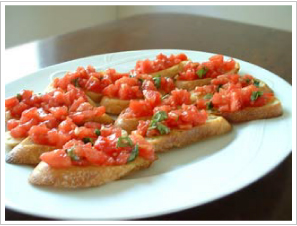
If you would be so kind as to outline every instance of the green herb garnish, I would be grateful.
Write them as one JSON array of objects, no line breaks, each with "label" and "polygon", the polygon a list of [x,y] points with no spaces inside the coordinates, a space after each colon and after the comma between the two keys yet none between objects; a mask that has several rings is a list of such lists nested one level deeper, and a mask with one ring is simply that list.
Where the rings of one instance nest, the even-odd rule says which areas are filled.
[{"label": "green herb garnish", "polygon": [[18,93],[16,96],[16,97],[20,102],[22,99],[22,95]]},{"label": "green herb garnish", "polygon": [[163,100],[169,97],[171,95],[167,94],[163,96],[162,97],[161,99]]},{"label": "green herb garnish", "polygon": [[251,101],[255,101],[256,100],[261,96],[263,95],[263,92],[259,91],[254,91],[253,93],[252,91],[251,100]]},{"label": "green herb garnish", "polygon": [[73,83],[75,87],[80,87],[78,80],[80,78],[76,78],[72,80],[72,84]]},{"label": "green herb garnish", "polygon": [[101,134],[101,131],[100,130],[96,128],[95,130],[95,134],[98,136],[102,135]]},{"label": "green herb garnish", "polygon": [[203,76],[207,73],[208,69],[209,68],[204,67],[200,69],[196,72],[196,73],[200,79],[204,77]]},{"label": "green herb garnish", "polygon": [[164,134],[168,134],[170,131],[170,129],[166,126],[161,123],[161,121],[163,121],[167,119],[168,117],[167,113],[164,111],[160,111],[156,113],[155,113],[150,123],[149,130],[153,129],[157,129],[162,135]]},{"label": "green herb garnish", "polygon": [[129,77],[131,78],[135,77],[135,75],[130,74]]},{"label": "green herb garnish", "polygon": [[206,109],[209,110],[213,109],[213,105],[211,101],[209,102],[207,102],[206,105]]},{"label": "green herb garnish", "polygon": [[160,133],[162,135],[170,133],[170,128],[161,123],[157,123],[157,129]]},{"label": "green herb garnish", "polygon": [[219,84],[217,88],[217,92],[219,92],[220,88],[222,88],[223,84]]},{"label": "green herb garnish", "polygon": [[246,83],[250,83],[251,79],[248,78],[246,79],[245,80]]},{"label": "green herb garnish", "polygon": [[94,144],[93,139],[88,137],[86,137],[82,139],[85,144],[90,142],[93,146]]},{"label": "green herb garnish", "polygon": [[156,87],[158,90],[161,86],[161,76],[159,75],[155,77],[154,76],[153,80]]},{"label": "green herb garnish", "polygon": [[213,96],[213,94],[209,93],[205,95],[204,98],[206,100],[208,100],[212,98]]},{"label": "green herb garnish", "polygon": [[75,150],[73,146],[72,148],[68,149],[65,150],[66,154],[72,159],[70,160],[77,161],[80,159],[75,153],[74,150]]},{"label": "green herb garnish", "polygon": [[144,81],[144,79],[142,78],[138,78],[138,81],[142,82],[141,83],[141,85]]},{"label": "green herb garnish", "polygon": [[257,87],[261,86],[260,85],[260,81],[255,79],[254,80],[253,84]]},{"label": "green herb garnish", "polygon": [[135,160],[139,153],[139,147],[137,143],[132,150],[132,152],[131,152],[129,157],[127,161],[127,163],[131,162]]},{"label": "green herb garnish", "polygon": [[126,136],[121,136],[120,138],[119,136],[116,147],[118,148],[119,147],[124,147],[133,146],[133,143],[130,137]]},{"label": "green herb garnish", "polygon": [[166,112],[164,111],[159,111],[153,115],[152,120],[153,121],[159,122],[164,120],[168,118],[168,116]]}]

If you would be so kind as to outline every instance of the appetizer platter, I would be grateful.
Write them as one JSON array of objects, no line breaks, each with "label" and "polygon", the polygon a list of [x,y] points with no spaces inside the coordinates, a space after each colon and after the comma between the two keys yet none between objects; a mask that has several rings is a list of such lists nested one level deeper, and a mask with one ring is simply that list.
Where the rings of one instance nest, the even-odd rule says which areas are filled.
[{"label": "appetizer platter", "polygon": [[[6,85],[5,116],[7,130],[5,134],[6,151],[5,156],[5,189],[6,205],[17,210],[42,216],[66,219],[128,219],[158,215],[180,210],[205,203],[231,193],[258,179],[282,161],[291,152],[291,123],[292,113],[291,102],[292,90],[290,85],[272,73],[249,63],[218,54],[181,50],[146,50],[100,55],[64,63],[47,68]],[[16,180],[24,192],[41,200],[33,205],[29,196],[14,195]],[[67,209],[61,207],[56,207],[60,201],[67,202]],[[51,207],[45,209],[40,206],[45,199]],[[140,202],[146,202],[145,206],[134,208]],[[171,204],[163,201],[173,196]],[[87,211],[95,207],[100,213]],[[171,191],[165,194],[160,189],[168,191],[168,187]],[[30,83],[22,85],[25,80]],[[86,209],[81,212],[82,205]],[[39,85],[33,82],[39,80]]]}]

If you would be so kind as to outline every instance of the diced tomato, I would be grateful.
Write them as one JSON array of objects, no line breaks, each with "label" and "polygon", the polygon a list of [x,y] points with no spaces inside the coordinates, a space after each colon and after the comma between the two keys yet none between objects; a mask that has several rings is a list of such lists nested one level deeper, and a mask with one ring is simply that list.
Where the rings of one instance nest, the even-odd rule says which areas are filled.
[{"label": "diced tomato", "polygon": [[175,105],[190,104],[191,102],[190,97],[190,93],[186,90],[176,89],[172,91],[171,94],[175,103]]},{"label": "diced tomato", "polygon": [[72,130],[76,130],[75,129],[77,126],[76,125],[71,118],[67,118],[66,120],[62,121],[59,125],[58,129],[64,133],[68,133]]},{"label": "diced tomato", "polygon": [[5,100],[5,108],[10,109],[13,107],[14,107],[19,104],[19,99],[16,97],[12,97]]},{"label": "diced tomato", "polygon": [[65,120],[68,114],[68,108],[65,106],[61,106],[63,107],[51,107],[49,110],[53,115],[56,119],[61,120]]},{"label": "diced tomato", "polygon": [[148,129],[149,127],[150,120],[144,121],[140,120],[138,124],[136,133],[141,135],[141,136],[145,137]]},{"label": "diced tomato", "polygon": [[157,90],[157,89],[154,84],[153,81],[149,80],[144,80],[142,84],[142,89],[145,90]]},{"label": "diced tomato", "polygon": [[152,107],[154,107],[160,104],[161,104],[161,95],[158,91],[148,90],[144,90],[143,93],[146,101],[148,101]]},{"label": "diced tomato", "polygon": [[139,156],[143,157],[144,158],[152,161],[153,160],[156,158],[155,155],[153,146],[142,136],[138,134],[131,134],[130,137],[134,143],[139,145]]},{"label": "diced tomato", "polygon": [[15,119],[10,119],[9,121],[8,119],[7,126],[7,127],[9,131],[16,127],[20,124],[20,121]]},{"label": "diced tomato", "polygon": [[64,149],[57,149],[57,150],[50,152],[43,153],[40,157],[41,160],[45,162],[51,166],[55,168],[63,168],[70,167],[71,165],[71,161],[70,157],[66,154]]},{"label": "diced tomato", "polygon": [[129,104],[129,107],[136,117],[148,116],[152,115],[153,110],[152,106],[149,102],[142,100],[131,100]]},{"label": "diced tomato", "polygon": [[179,62],[184,61],[188,59],[186,55],[184,54],[173,55],[173,54],[168,57],[165,55],[161,53],[158,55],[157,55],[155,60],[151,60],[147,59],[142,61],[141,60],[137,61],[136,65],[134,69],[134,72],[136,72],[136,74],[148,74],[157,72],[171,67],[175,65],[181,63]]},{"label": "diced tomato", "polygon": [[115,85],[113,84],[110,85],[103,89],[102,94],[103,92],[103,95],[110,97],[116,97],[118,93],[119,88]]},{"label": "diced tomato", "polygon": [[51,130],[44,125],[38,125],[31,127],[31,129],[29,131],[29,135],[33,142],[39,144],[47,144],[48,142],[48,132]]}]

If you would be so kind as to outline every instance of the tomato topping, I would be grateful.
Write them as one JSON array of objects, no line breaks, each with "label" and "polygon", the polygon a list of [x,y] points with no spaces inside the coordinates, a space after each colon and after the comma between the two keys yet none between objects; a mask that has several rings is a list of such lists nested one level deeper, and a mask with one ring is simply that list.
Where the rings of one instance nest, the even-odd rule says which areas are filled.
[{"label": "tomato topping", "polygon": [[134,117],[140,117],[151,116],[153,113],[153,108],[151,103],[145,100],[131,100],[129,104],[129,108],[125,110],[125,117],[129,118]]},{"label": "tomato topping", "polygon": [[5,107],[9,109],[13,108],[14,107],[19,104],[19,99],[16,97],[12,97],[5,100]]},{"label": "tomato topping", "polygon": [[224,61],[224,57],[221,55],[215,55],[211,57],[210,56],[209,61],[201,63],[193,62],[188,62],[183,69],[183,71],[179,73],[178,80],[193,80],[209,78],[215,78],[219,75],[223,74],[235,68],[235,62],[233,59],[227,60],[229,61]]},{"label": "tomato topping", "polygon": [[205,123],[208,117],[207,111],[203,110],[198,110],[196,106],[192,105],[187,105],[183,104],[180,109],[170,110],[162,107],[165,106],[158,107],[159,112],[154,110],[154,115],[152,120],[140,121],[138,125],[137,130],[131,134],[139,134],[143,136],[149,137],[163,135],[170,133],[170,129],[182,129],[186,130]]},{"label": "tomato topping", "polygon": [[[257,87],[253,85],[249,85],[243,88],[239,85],[233,84],[228,83],[217,92],[215,92],[209,101],[211,103],[213,108],[218,110],[221,112],[235,112],[241,110],[246,107],[258,107],[262,106],[266,104],[273,99],[273,93],[264,93],[260,91]],[[197,107],[202,106],[201,103],[197,103]]]},{"label": "tomato topping", "polygon": [[157,72],[163,70],[167,69],[175,65],[179,64],[179,63],[188,59],[186,55],[185,54],[181,54],[173,55],[173,54],[168,57],[161,53],[158,55],[157,55],[155,60],[151,60],[147,59],[142,61],[141,60],[137,61],[136,65],[133,72],[136,74],[148,74]]},{"label": "tomato topping", "polygon": [[71,159],[66,153],[64,149],[58,149],[51,152],[47,152],[42,154],[40,157],[41,160],[47,163],[51,166],[55,168],[61,168],[70,167],[71,165]]},{"label": "tomato topping", "polygon": [[115,84],[111,84],[105,88],[104,88],[102,92],[104,96],[119,98],[124,100],[133,99],[138,99],[143,97],[142,90],[141,92],[140,86],[141,88],[141,83],[137,78],[123,77],[122,77],[115,82]]},{"label": "tomato topping", "polygon": [[94,145],[90,142],[86,143],[79,140],[75,140],[73,139],[64,144],[62,149],[58,149],[52,152],[46,153],[41,156],[41,160],[47,163],[51,166],[55,168],[60,168],[69,167],[73,165],[124,165],[135,160],[139,156],[143,158],[147,159],[151,161],[155,160],[154,150],[153,146],[149,143],[140,135],[122,136],[122,131],[120,134],[116,131],[115,133],[112,133],[107,136],[100,135],[95,142]]}]

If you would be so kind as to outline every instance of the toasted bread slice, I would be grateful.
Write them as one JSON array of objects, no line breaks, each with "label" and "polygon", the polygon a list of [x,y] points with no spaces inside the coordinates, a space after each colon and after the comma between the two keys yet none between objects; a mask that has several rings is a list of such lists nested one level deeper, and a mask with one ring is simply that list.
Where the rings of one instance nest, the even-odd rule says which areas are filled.
[{"label": "toasted bread slice", "polygon": [[22,164],[35,165],[39,163],[40,161],[39,156],[43,153],[51,151],[57,148],[53,146],[41,145],[33,143],[29,137],[27,137],[10,151],[6,156],[6,162],[16,164]]},{"label": "toasted bread slice", "polygon": [[200,125],[195,127],[189,130],[171,130],[169,134],[145,139],[154,146],[156,152],[164,152],[176,147],[182,147],[198,141],[207,138],[214,136],[223,134],[228,132],[233,128],[224,118],[219,116],[210,115],[205,124]]},{"label": "toasted bread slice", "polygon": [[12,137],[9,131],[6,131],[5,134],[5,144],[11,148],[13,148],[23,141],[25,139],[23,138],[16,138]]},{"label": "toasted bread slice", "polygon": [[152,117],[146,117],[130,118],[126,118],[122,115],[124,114],[120,114],[116,120],[115,122],[115,126],[119,127],[126,131],[130,134],[132,131],[137,129],[138,124],[140,120],[147,120],[151,118]]},{"label": "toasted bread slice", "polygon": [[184,66],[190,61],[182,61],[182,62],[167,69],[162,70],[158,72],[157,72],[150,74],[154,77],[156,76],[167,77],[172,77],[176,76],[179,72],[183,70]]},{"label": "toasted bread slice", "polygon": [[[263,92],[264,93],[273,93],[273,90],[264,82],[260,80],[259,81],[259,88],[258,86],[259,91]],[[194,103],[199,99],[201,99],[205,97],[203,96],[205,95],[201,94],[196,93],[193,89],[191,92],[191,99],[192,103]]]},{"label": "toasted bread slice", "polygon": [[[212,78],[206,78],[204,79],[198,79],[190,81],[178,80],[175,83],[176,87],[181,89],[185,89],[189,91],[194,90],[196,86],[200,86],[209,85],[211,82]],[[234,68],[234,69],[231,70],[223,74],[235,74],[239,71],[240,67],[239,63],[237,61]]]},{"label": "toasted bread slice", "polygon": [[37,166],[33,171],[29,178],[29,182],[35,185],[47,186],[65,188],[75,188],[92,187],[101,185],[112,181],[117,180],[133,172],[144,168],[148,168],[153,162],[140,157],[137,157],[134,161],[129,163],[125,165],[111,166],[88,166],[82,167],[78,166],[74,166],[67,168],[61,168],[59,169],[51,167],[45,162],[40,162]]},{"label": "toasted bread slice", "polygon": [[86,95],[94,102],[99,104],[103,96],[101,93],[98,93],[90,91],[85,91]]},{"label": "toasted bread slice", "polygon": [[127,108],[129,105],[130,100],[123,100],[116,98],[112,98],[105,96],[104,96],[101,101],[100,104],[101,106],[105,106],[106,112],[112,114],[116,114],[116,115],[120,114],[123,110]]},{"label": "toasted bread slice", "polygon": [[242,110],[236,112],[232,112],[218,113],[217,114],[222,116],[228,120],[229,122],[236,123],[254,120],[261,119],[266,119],[281,116],[283,113],[283,111],[281,103],[277,98],[275,98],[267,104],[261,107],[248,107]]}]

